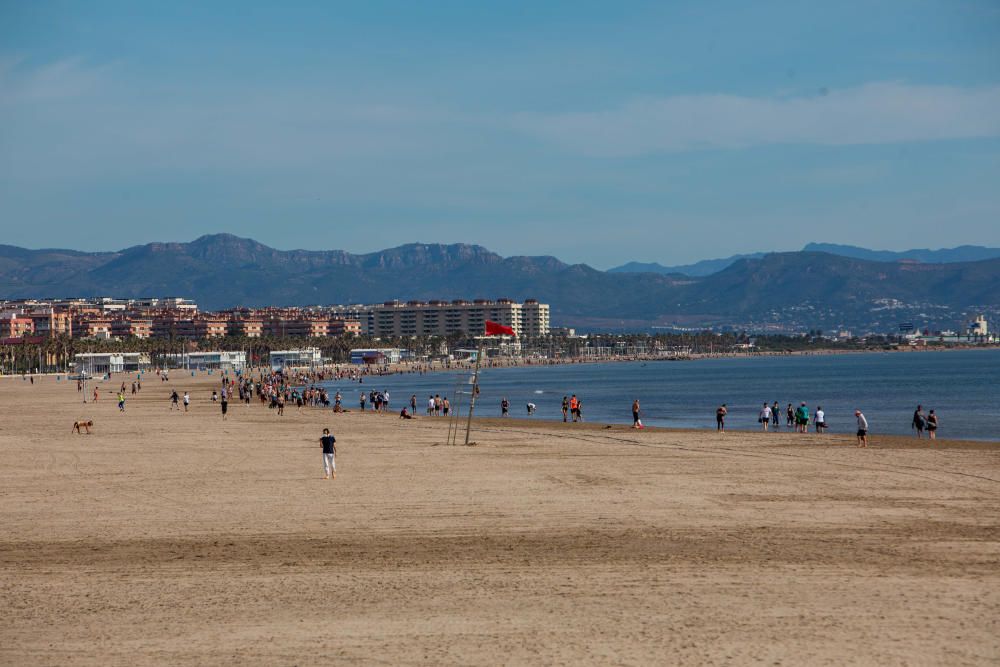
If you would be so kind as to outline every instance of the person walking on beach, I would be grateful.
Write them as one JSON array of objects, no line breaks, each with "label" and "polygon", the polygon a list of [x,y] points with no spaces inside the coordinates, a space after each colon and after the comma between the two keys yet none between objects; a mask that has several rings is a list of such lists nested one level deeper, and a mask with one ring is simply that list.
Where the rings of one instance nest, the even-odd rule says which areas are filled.
[{"label": "person walking on beach", "polygon": [[415,415],[417,408],[417,398],[414,393],[410,398],[410,412]]},{"label": "person walking on beach", "polygon": [[228,403],[228,393],[226,389],[223,389],[221,393],[221,401],[220,403],[222,419],[227,421]]},{"label": "person walking on beach", "polygon": [[570,399],[569,404],[570,412],[572,417],[572,421],[575,422],[577,421],[578,409],[579,401],[576,395],[573,394]]},{"label": "person walking on beach", "polygon": [[561,408],[563,417],[563,423],[568,421],[569,402],[567,396],[564,396],[562,400],[562,404]]},{"label": "person walking on beach", "polygon": [[632,428],[637,429],[641,429],[643,428],[640,417],[640,403],[638,399],[633,400],[632,408],[633,424]]},{"label": "person walking on beach", "polygon": [[442,416],[448,417],[450,410],[450,404],[449,400],[446,396],[441,399],[441,404]]},{"label": "person walking on beach", "polygon": [[928,437],[933,440],[936,439],[936,433],[938,426],[938,419],[933,409],[929,411],[927,418],[927,425]]},{"label": "person walking on beach", "polygon": [[179,400],[179,396],[175,389],[174,391],[171,392],[170,399],[171,403],[170,406],[170,410],[180,409],[178,404]]},{"label": "person walking on beach", "polygon": [[922,409],[922,405],[918,405],[913,415],[911,426],[915,431],[918,439],[922,438],[924,430],[926,426],[926,419]]},{"label": "person walking on beach", "polygon": [[429,396],[427,403],[427,416],[434,416],[437,403],[436,402],[434,396]]},{"label": "person walking on beach", "polygon": [[361,412],[365,412],[367,399],[367,394],[363,390],[360,394],[359,400],[360,408]]},{"label": "person walking on beach", "polygon": [[826,431],[827,427],[825,420],[825,413],[822,408],[822,406],[817,406],[815,413],[814,419],[815,433],[822,433]]},{"label": "person walking on beach", "polygon": [[786,427],[791,428],[795,425],[795,416],[793,407],[792,403],[789,403],[786,410]]},{"label": "person walking on beach", "polygon": [[727,405],[724,403],[718,407],[716,411],[717,432],[725,432],[725,418],[728,413]]},{"label": "person walking on beach", "polygon": [[190,396],[188,391],[184,391],[183,400],[184,412],[188,412],[190,401]]},{"label": "person walking on beach", "polygon": [[767,403],[765,402],[759,414],[758,422],[762,424],[763,431],[768,432],[768,427],[771,421],[771,410]]},{"label": "person walking on beach", "polygon": [[117,394],[118,401],[118,405],[120,412],[125,413],[125,394],[124,389]]},{"label": "person walking on beach", "polygon": [[500,404],[501,408],[502,417],[509,417],[509,409],[510,405],[508,399],[505,397],[503,397]]},{"label": "person walking on beach", "polygon": [[780,427],[780,407],[778,401],[774,401],[771,409],[772,415],[772,424],[776,429]]},{"label": "person walking on beach", "polygon": [[857,422],[857,447],[868,447],[868,440],[867,435],[869,426],[865,417],[860,410],[856,409],[855,411],[855,415]]},{"label": "person walking on beach", "polygon": [[330,432],[328,428],[324,428],[322,437],[320,439],[323,455],[324,479],[335,479],[336,475],[336,466],[335,462],[336,446],[335,448],[336,439]]}]

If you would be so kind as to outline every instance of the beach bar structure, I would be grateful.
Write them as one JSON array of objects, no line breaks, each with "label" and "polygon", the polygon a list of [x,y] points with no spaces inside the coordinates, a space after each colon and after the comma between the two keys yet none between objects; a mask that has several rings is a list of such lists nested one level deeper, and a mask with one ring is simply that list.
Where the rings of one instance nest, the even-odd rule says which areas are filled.
[{"label": "beach bar structure", "polygon": [[150,369],[150,360],[148,354],[135,352],[127,353],[78,353],[74,355],[74,367],[77,373],[85,371],[90,374],[97,374],[138,371],[144,371]]},{"label": "beach bar structure", "polygon": [[350,350],[350,363],[355,364],[376,364],[378,365],[399,363],[404,354],[403,350],[396,348],[359,348]]},{"label": "beach bar structure", "polygon": [[276,350],[270,352],[270,365],[273,370],[280,370],[284,368],[307,367],[313,367],[322,365],[322,357],[320,349],[315,347],[310,347],[301,349],[285,350]]},{"label": "beach bar structure", "polygon": [[202,370],[213,369],[241,371],[246,367],[247,356],[245,351],[209,351],[191,352],[167,355],[167,363],[170,367]]}]

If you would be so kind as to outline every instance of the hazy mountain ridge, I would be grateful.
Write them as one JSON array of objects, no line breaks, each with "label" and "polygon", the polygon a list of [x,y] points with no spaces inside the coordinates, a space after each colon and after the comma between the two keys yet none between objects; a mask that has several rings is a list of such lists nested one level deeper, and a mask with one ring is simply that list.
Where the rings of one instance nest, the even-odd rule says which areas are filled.
[{"label": "hazy mountain ridge", "polygon": [[[843,257],[881,262],[911,261],[929,263],[948,263],[971,262],[1000,258],[1000,248],[967,245],[936,250],[924,249],[914,249],[902,251],[871,250],[856,246],[827,243],[808,243],[801,252],[822,252]],[[672,266],[664,266],[656,262],[646,263],[632,262],[607,270],[611,273],[647,273],[670,274],[678,273],[699,277],[711,275],[726,268],[741,259],[758,259],[770,253],[758,252],[759,253],[739,254],[724,258],[703,260],[691,264]]]},{"label": "hazy mountain ridge", "polygon": [[245,306],[368,303],[392,299],[535,298],[552,305],[553,323],[572,325],[589,319],[686,325],[894,327],[896,322],[930,313],[923,321],[937,321],[954,328],[970,309],[1000,310],[1000,259],[957,263],[876,262],[816,252],[777,253],[737,259],[724,269],[703,278],[676,274],[602,272],[584,264],[569,265],[553,257],[514,256],[505,258],[478,245],[409,244],[372,253],[354,254],[339,250],[276,250],[252,240],[223,234],[202,237],[190,243],[152,243],[115,252],[92,253],[52,250],[28,250],[0,245],[0,298],[91,296],[183,296],[193,298],[205,309]]}]

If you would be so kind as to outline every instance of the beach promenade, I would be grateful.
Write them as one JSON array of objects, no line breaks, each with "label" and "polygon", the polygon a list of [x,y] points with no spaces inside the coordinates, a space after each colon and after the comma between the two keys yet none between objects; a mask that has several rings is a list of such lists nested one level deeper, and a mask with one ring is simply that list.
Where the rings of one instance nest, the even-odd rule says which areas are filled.
[{"label": "beach promenade", "polygon": [[[542,664],[993,665],[1000,661],[1000,445],[873,436],[871,450],[856,449],[853,437],[648,429],[491,419],[476,421],[475,447],[445,446],[446,420],[286,408],[283,418],[258,404],[231,403],[226,422],[209,398],[219,376],[181,377],[178,372],[168,384],[149,377],[120,414],[114,394],[124,375],[102,383],[98,404],[84,404],[73,383],[0,377],[0,564],[0,665],[69,665]],[[318,439],[326,426],[337,436],[337,480],[325,482]],[[191,391],[191,411],[170,410],[169,391]],[[69,434],[72,423],[93,419],[92,435]]]}]

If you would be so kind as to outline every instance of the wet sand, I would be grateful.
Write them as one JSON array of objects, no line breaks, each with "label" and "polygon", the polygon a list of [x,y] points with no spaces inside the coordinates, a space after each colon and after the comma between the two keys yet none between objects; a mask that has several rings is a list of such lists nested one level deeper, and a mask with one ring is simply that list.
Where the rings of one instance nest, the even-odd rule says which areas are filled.
[{"label": "wet sand", "polygon": [[[1000,445],[873,436],[873,449],[858,450],[849,436],[658,430],[491,419],[477,421],[474,447],[445,446],[446,420],[288,409],[284,418],[265,408],[232,403],[225,423],[208,398],[217,377],[149,381],[120,415],[111,392],[122,378],[103,383],[100,402],[84,405],[73,384],[0,378],[0,523],[0,665],[262,664],[369,663],[394,664],[998,664],[1000,650]],[[338,479],[324,482],[318,438],[325,425],[338,435]],[[169,390],[192,391],[191,412],[169,411]],[[70,435],[70,424],[81,417],[96,420],[93,435]]]}]

